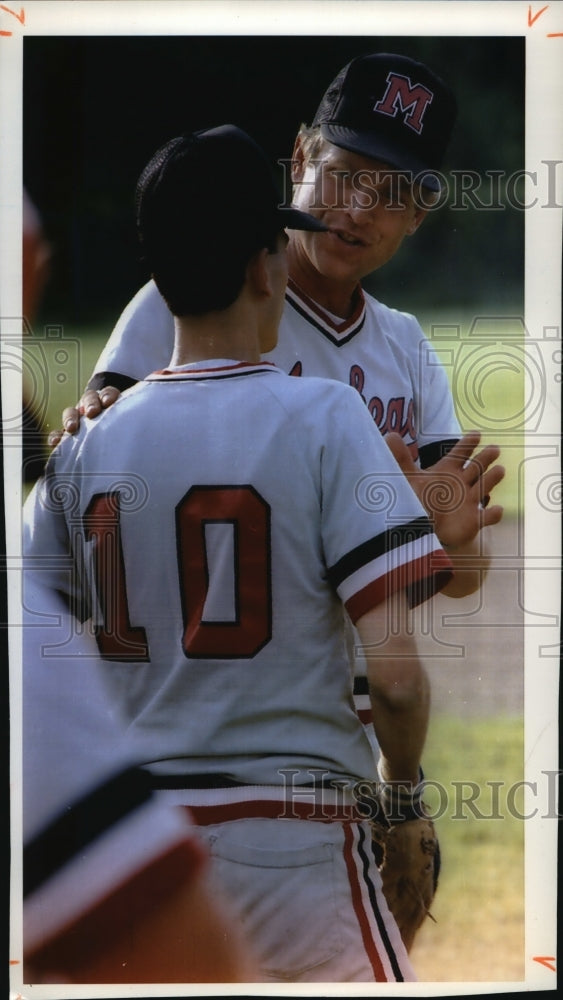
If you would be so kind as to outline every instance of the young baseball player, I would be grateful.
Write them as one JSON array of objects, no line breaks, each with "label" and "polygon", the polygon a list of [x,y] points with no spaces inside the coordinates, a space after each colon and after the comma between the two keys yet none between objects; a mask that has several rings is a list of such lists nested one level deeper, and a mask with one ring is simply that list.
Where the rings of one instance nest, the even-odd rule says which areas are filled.
[{"label": "young baseball player", "polygon": [[[171,362],[122,395],[101,421],[84,421],[77,435],[63,439],[26,504],[25,555],[44,562],[46,581],[94,618],[101,677],[124,729],[131,758],[145,766],[162,801],[187,807],[212,855],[211,874],[231,900],[258,960],[262,981],[364,982],[413,980],[414,972],[382,893],[359,781],[374,768],[371,747],[353,706],[351,674],[344,644],[344,606],[366,645],[375,642],[386,619],[395,623],[403,657],[368,661],[368,674],[383,778],[402,787],[401,803],[415,808],[420,796],[419,767],[428,721],[428,684],[408,628],[408,610],[447,583],[452,568],[419,501],[408,485],[356,390],[335,380],[292,378],[262,355],[274,349],[287,279],[286,228],[322,232],[322,223],[295,209],[282,208],[266,159],[250,137],[231,125],[173,139],[149,162],[138,183],[137,216],[144,256],[176,322]],[[373,484],[395,482],[392,509],[374,509],[358,501],[358,486],[368,476]]]},{"label": "young baseball player", "polygon": [[[487,506],[491,492],[505,474],[496,462],[500,450],[492,444],[476,452],[481,436],[473,431],[462,438],[446,373],[415,317],[386,306],[361,289],[361,279],[391,260],[406,237],[415,234],[440,191],[439,171],[456,118],[456,102],[448,87],[425,65],[400,55],[376,53],[356,58],[337,75],[321,101],[311,128],[302,128],[296,140],[293,163],[294,203],[328,224],[329,232],[291,232],[288,250],[289,280],[277,346],[264,356],[292,375],[328,377],[354,386],[429,513],[457,571],[445,592],[457,598],[479,589],[490,562],[481,529],[502,519],[501,506]],[[126,307],[100,358],[80,409],[93,417],[122,390],[168,362],[175,330],[171,313],[153,281],[149,281]],[[363,659],[357,656],[357,707],[367,721],[370,715]],[[64,428],[72,432],[80,421],[77,409],[63,413]]]}]

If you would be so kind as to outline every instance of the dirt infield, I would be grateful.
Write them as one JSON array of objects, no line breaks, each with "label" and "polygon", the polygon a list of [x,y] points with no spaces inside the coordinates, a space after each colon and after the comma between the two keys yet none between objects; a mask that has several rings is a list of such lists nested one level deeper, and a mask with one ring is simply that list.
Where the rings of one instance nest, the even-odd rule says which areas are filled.
[{"label": "dirt infield", "polygon": [[488,780],[502,782],[504,787],[522,778],[523,755],[521,719],[524,711],[524,614],[521,597],[524,561],[521,534],[515,517],[496,525],[490,536],[495,559],[480,593],[457,601],[439,596],[433,600],[432,632],[419,643],[432,684],[433,717],[424,758],[430,778],[442,781],[449,792],[450,811],[437,824],[443,858],[439,889],[431,910],[437,923],[426,921],[416,939],[412,960],[420,982],[519,982],[525,978],[524,829],[515,819],[453,822],[453,782],[469,779],[481,785],[479,804],[489,814]]},{"label": "dirt infield", "polygon": [[430,615],[426,609],[419,612],[419,627],[423,634],[419,642],[419,649],[431,679],[433,711],[461,715],[522,714],[524,699],[524,614],[521,604],[524,559],[522,553],[521,526],[515,517],[506,519],[490,530],[491,551],[495,554],[492,566],[480,592],[456,601],[440,595],[433,600]]}]

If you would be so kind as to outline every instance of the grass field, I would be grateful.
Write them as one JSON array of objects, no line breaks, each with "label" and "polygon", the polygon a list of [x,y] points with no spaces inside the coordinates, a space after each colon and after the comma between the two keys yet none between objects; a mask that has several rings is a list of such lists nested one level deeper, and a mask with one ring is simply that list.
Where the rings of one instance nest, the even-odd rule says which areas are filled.
[{"label": "grass field", "polygon": [[[523,778],[523,722],[521,717],[497,716],[460,722],[458,717],[437,715],[433,720],[424,760],[426,774],[447,790],[447,808],[442,816],[446,797],[440,799],[431,787],[426,797],[432,810],[437,814],[436,825],[442,853],[442,866],[438,891],[431,911],[437,923],[426,920],[418,935],[411,956],[420,981],[453,982],[517,982],[524,978],[524,822],[509,813],[506,790]],[[480,787],[481,793],[470,807],[462,801],[470,798],[469,781]],[[496,800],[490,782],[500,779],[505,783]]]}]

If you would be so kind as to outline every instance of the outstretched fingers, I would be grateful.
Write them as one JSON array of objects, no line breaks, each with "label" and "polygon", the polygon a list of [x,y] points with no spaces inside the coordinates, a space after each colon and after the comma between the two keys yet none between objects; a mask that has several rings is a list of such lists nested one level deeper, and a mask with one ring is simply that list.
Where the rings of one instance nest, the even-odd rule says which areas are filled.
[{"label": "outstretched fingers", "polygon": [[408,448],[403,438],[396,432],[391,432],[385,435],[384,439],[403,473],[407,476],[415,474],[420,471],[416,467]]},{"label": "outstretched fingers", "polygon": [[476,455],[470,459],[464,466],[462,471],[467,483],[471,487],[480,482],[493,462],[497,460],[500,455],[500,448],[495,445],[489,445]]},{"label": "outstretched fingers", "polygon": [[481,433],[478,431],[469,431],[450,449],[444,459],[457,465],[463,467],[470,458],[481,440]]},{"label": "outstretched fingers", "polygon": [[505,468],[501,465],[495,465],[484,473],[481,477],[478,485],[479,487],[480,500],[483,501],[486,496],[489,496],[492,491],[505,477]]},{"label": "outstretched fingers", "polygon": [[481,512],[481,528],[490,526],[499,523],[503,517],[504,509],[502,505],[495,505],[493,506],[488,506]]}]

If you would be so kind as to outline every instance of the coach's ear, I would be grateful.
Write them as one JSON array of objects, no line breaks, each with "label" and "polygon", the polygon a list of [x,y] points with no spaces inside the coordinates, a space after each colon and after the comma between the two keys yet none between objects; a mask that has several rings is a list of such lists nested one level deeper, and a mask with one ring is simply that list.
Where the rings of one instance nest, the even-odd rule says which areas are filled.
[{"label": "coach's ear", "polygon": [[407,235],[411,235],[415,233],[418,229],[428,214],[428,210],[416,206],[414,210],[414,214],[411,223],[407,229]]},{"label": "coach's ear", "polygon": [[298,134],[295,141],[292,158],[291,175],[292,184],[300,183],[303,179],[306,163],[306,157],[303,148],[301,136]]}]

